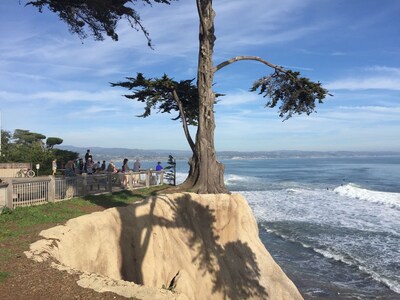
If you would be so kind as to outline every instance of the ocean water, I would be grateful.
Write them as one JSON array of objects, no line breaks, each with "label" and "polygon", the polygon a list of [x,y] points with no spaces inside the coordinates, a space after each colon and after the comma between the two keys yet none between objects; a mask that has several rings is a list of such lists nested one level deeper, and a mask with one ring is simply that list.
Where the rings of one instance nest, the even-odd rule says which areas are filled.
[{"label": "ocean water", "polygon": [[[222,161],[225,165],[225,182],[230,191],[242,193],[248,201],[258,222],[261,239],[270,253],[289,277],[293,280],[305,299],[400,299],[400,157],[353,157],[349,158],[302,158],[280,159],[235,159]],[[182,182],[187,176],[187,163],[177,162],[178,182]]]}]

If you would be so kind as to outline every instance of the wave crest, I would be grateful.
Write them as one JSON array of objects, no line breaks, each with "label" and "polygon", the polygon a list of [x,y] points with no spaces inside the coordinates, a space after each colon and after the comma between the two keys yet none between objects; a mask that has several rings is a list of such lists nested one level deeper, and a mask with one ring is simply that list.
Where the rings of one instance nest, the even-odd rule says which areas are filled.
[{"label": "wave crest", "polygon": [[388,206],[392,208],[400,209],[400,193],[383,192],[379,191],[374,191],[362,188],[354,184],[350,183],[350,184],[343,185],[335,188],[334,192],[342,196],[352,198],[358,199],[381,204]]}]

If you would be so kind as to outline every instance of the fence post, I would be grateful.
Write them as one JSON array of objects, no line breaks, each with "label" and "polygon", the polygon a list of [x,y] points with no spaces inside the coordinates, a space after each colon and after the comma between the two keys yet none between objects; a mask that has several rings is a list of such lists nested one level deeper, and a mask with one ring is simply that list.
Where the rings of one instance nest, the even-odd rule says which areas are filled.
[{"label": "fence post", "polygon": [[51,175],[49,175],[50,180],[48,184],[48,202],[55,202],[56,185],[55,182],[55,176]]},{"label": "fence post", "polygon": [[6,207],[13,209],[13,185],[12,178],[9,183],[7,188],[6,201]]},{"label": "fence post", "polygon": [[164,170],[162,170],[160,174],[160,185],[164,184],[163,180],[164,178]]},{"label": "fence post", "polygon": [[151,170],[147,170],[146,177],[146,187],[149,187],[150,185]]},{"label": "fence post", "polygon": [[112,192],[112,174],[113,173],[109,172],[107,174],[108,185],[108,189],[111,194]]},{"label": "fence post", "polygon": [[82,188],[83,196],[87,195],[87,173],[82,173]]}]

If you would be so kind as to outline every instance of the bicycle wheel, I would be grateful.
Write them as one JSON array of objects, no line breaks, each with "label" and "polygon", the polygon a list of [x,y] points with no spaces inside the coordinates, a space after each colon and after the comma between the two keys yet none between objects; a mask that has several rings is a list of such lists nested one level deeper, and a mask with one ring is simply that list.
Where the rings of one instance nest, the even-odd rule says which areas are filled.
[{"label": "bicycle wheel", "polygon": [[23,177],[23,173],[21,170],[16,173],[16,177],[20,177],[18,178]]},{"label": "bicycle wheel", "polygon": [[35,176],[35,172],[32,170],[28,170],[27,172],[27,176],[30,177],[34,177]]}]

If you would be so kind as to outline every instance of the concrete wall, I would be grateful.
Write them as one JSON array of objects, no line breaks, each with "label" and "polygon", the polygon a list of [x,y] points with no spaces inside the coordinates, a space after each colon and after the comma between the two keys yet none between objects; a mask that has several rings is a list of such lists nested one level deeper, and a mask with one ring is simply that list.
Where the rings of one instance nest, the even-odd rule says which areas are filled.
[{"label": "concrete wall", "polygon": [[0,178],[4,178],[2,179],[9,177],[16,177],[17,172],[22,169],[31,169],[32,167],[31,163],[0,163]]},{"label": "concrete wall", "polygon": [[0,183],[0,211],[6,206],[7,194],[7,190],[8,184],[6,183]]}]

